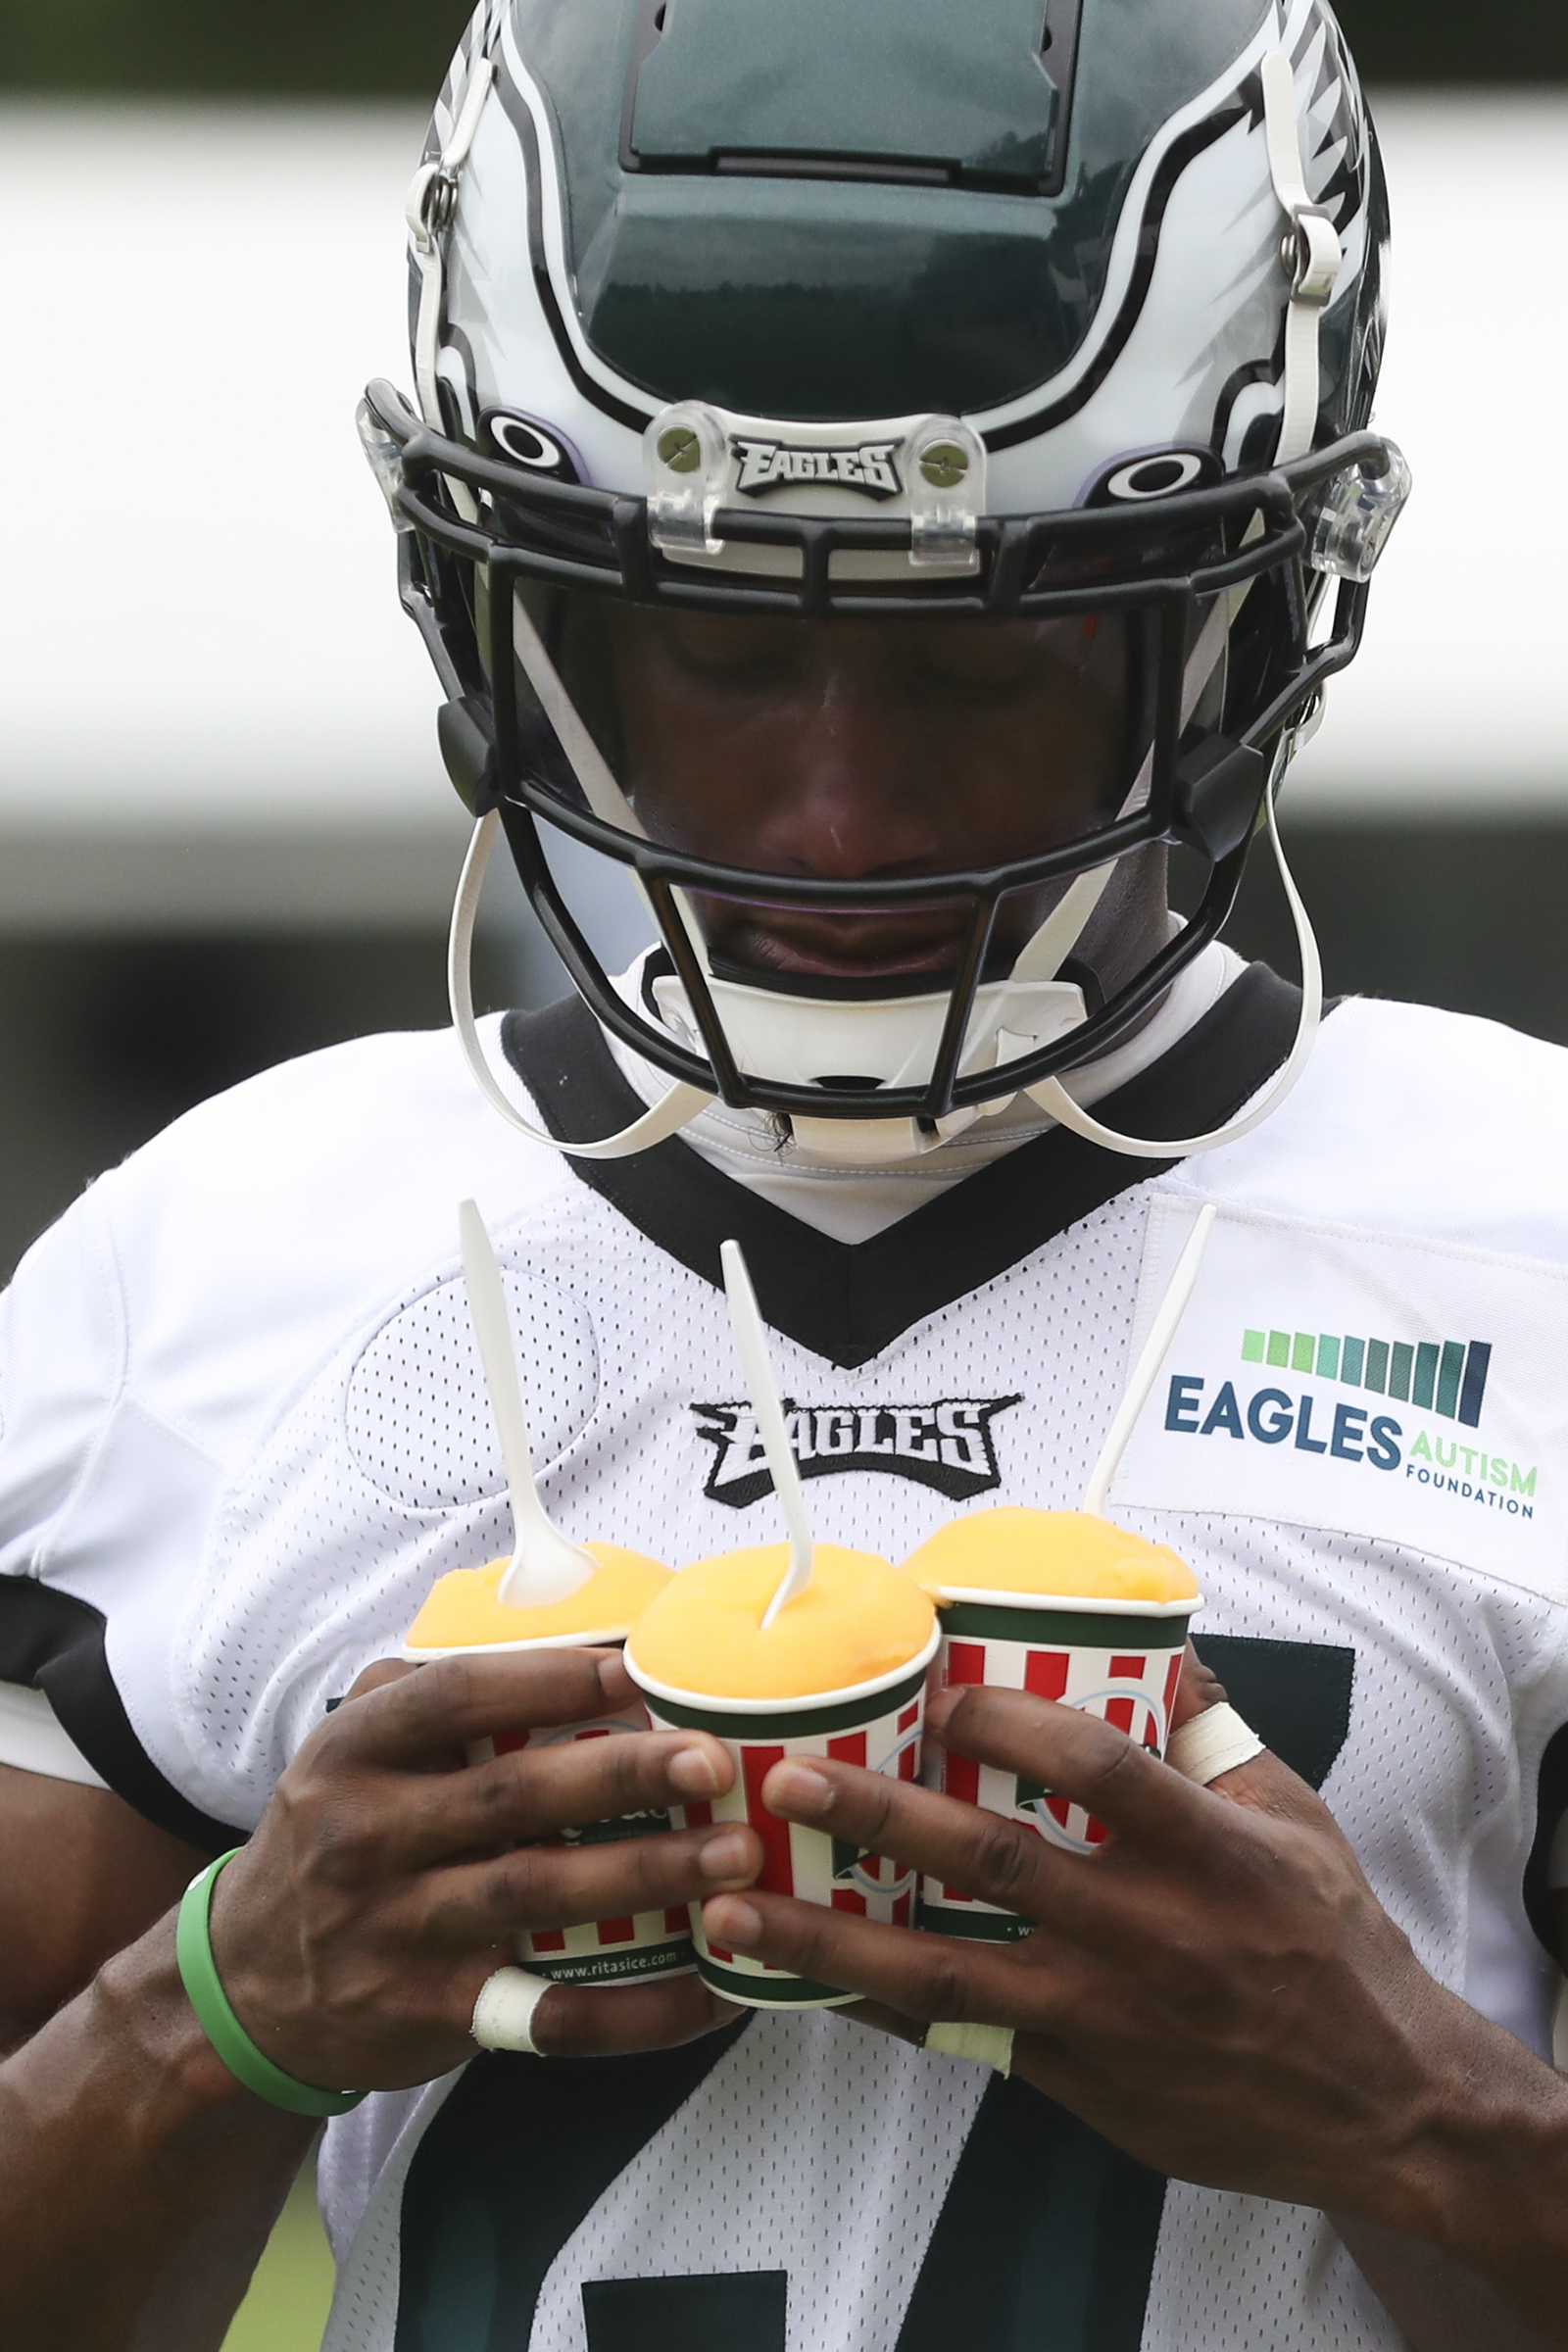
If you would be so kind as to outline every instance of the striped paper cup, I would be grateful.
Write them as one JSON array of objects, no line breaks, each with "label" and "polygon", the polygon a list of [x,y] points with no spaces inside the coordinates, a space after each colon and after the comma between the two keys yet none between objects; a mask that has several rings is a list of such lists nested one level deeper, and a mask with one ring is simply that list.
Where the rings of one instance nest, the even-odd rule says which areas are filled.
[{"label": "striped paper cup", "polygon": [[[981,1686],[1022,1690],[1101,1717],[1158,1756],[1164,1752],[1189,1623],[1201,1604],[1200,1596],[1165,1603],[1082,1599],[948,1588],[941,1590],[942,1686]],[[1103,1840],[1106,1827],[1072,1800],[1021,1777],[938,1747],[936,1785],[943,1792],[1015,1820],[1063,1851],[1088,1855]],[[930,1878],[921,1879],[917,1917],[921,1928],[971,1939],[1006,1943],[1027,1936],[1037,1924]]]},{"label": "striped paper cup", "polygon": [[[920,1652],[902,1667],[862,1684],[794,1699],[723,1699],[663,1685],[641,1672],[628,1651],[627,1668],[644,1691],[655,1728],[701,1729],[723,1740],[737,1762],[736,1786],[723,1798],[672,1808],[677,1822],[696,1827],[728,1821],[748,1823],[761,1838],[765,1861],[757,1883],[762,1888],[899,1926],[913,1925],[916,1876],[885,1858],[808,1827],[783,1821],[766,1809],[760,1793],[768,1771],[787,1757],[830,1757],[908,1781],[917,1780],[928,1668],[941,1639],[936,1627]],[[860,1997],[708,1942],[699,1904],[690,1912],[699,1972],[709,1986],[728,2000],[756,2008],[796,2009],[841,2005]]]},{"label": "striped paper cup", "polygon": [[[683,1904],[563,1929],[520,1931],[514,1939],[517,1962],[532,1973],[558,1981],[582,1985],[616,1985],[691,1972],[695,1962],[688,1913]],[[613,1717],[501,1736],[469,1744],[469,1761],[481,1761],[498,1754],[637,1733],[649,1729],[646,1711],[640,1708]],[[670,1815],[662,1808],[582,1826],[534,1842],[541,1846],[570,1849],[662,1834],[671,1828]]]},{"label": "striped paper cup", "polygon": [[[683,1904],[563,1929],[521,1931],[514,1939],[517,1963],[536,1975],[574,1984],[612,1986],[692,1972],[696,1963],[687,1909]],[[647,1708],[635,1700],[615,1714],[577,1723],[505,1734],[467,1743],[468,1762],[487,1761],[499,1754],[644,1732],[650,1728]],[[532,1843],[568,1849],[666,1833],[672,1825],[667,1811],[662,1808],[582,1826]],[[550,1648],[619,1646],[624,1635],[624,1626],[606,1636],[572,1635],[484,1646],[487,1654],[519,1653]],[[406,1653],[423,1657],[473,1654],[471,1649]]]}]

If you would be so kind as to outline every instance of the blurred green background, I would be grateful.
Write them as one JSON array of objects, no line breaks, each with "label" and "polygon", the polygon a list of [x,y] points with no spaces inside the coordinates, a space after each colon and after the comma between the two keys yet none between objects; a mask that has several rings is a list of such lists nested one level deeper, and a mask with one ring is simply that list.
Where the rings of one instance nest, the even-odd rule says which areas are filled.
[{"label": "blurred green background", "polygon": [[333,2263],[316,2210],[314,2161],[301,2173],[256,2273],[248,2294],[226,2337],[223,2352],[318,2352],[332,2290]]}]

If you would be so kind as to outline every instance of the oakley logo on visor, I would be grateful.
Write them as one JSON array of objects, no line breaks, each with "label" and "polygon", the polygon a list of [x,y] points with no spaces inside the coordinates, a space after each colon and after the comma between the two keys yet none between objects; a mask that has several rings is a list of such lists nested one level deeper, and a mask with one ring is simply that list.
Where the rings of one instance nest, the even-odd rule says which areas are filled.
[{"label": "oakley logo on visor", "polygon": [[483,420],[493,443],[505,457],[538,474],[575,484],[583,477],[572,454],[558,437],[541,424],[518,414],[492,410]]},{"label": "oakley logo on visor", "polygon": [[1081,503],[1089,507],[1136,504],[1173,497],[1193,488],[1209,486],[1221,479],[1223,470],[1212,450],[1173,447],[1125,456],[1101,471],[1091,483]]}]

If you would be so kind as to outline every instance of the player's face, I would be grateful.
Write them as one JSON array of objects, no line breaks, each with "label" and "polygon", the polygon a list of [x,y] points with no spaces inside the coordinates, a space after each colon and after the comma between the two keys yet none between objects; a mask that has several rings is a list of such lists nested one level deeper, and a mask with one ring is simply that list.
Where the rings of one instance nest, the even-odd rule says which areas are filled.
[{"label": "player's face", "polygon": [[[817,622],[671,612],[625,607],[614,612],[612,634],[631,801],[653,838],[709,858],[790,877],[886,881],[1017,858],[1076,838],[1106,813],[1121,760],[1125,663],[1115,621],[975,623],[943,619]],[[809,977],[937,974],[952,971],[964,916],[953,904],[894,912],[831,914],[709,900],[699,902],[711,952],[738,965]],[[999,917],[996,958],[1010,961],[1057,891],[1004,904]]]}]

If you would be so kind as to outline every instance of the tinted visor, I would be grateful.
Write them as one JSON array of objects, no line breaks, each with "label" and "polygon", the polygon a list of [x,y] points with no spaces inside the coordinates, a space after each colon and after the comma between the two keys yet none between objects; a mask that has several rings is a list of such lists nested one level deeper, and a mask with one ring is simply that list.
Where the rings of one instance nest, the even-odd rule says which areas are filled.
[{"label": "tinted visor", "polygon": [[[712,956],[736,967],[826,977],[841,969],[911,975],[951,970],[964,914],[942,878],[1073,845],[1111,823],[1133,797],[1151,731],[1148,636],[1140,613],[1086,611],[1058,618],[999,620],[915,614],[809,619],[640,605],[528,582],[516,590],[528,622],[640,828],[662,846],[759,875],[759,896],[741,906],[693,894]],[[520,732],[536,794],[580,810],[583,795],[521,644],[514,671]],[[764,875],[869,885],[865,908],[833,914],[767,912]],[[991,960],[1014,954],[1057,891],[1009,909]],[[935,886],[930,908],[879,906],[875,885],[931,875]]]}]

